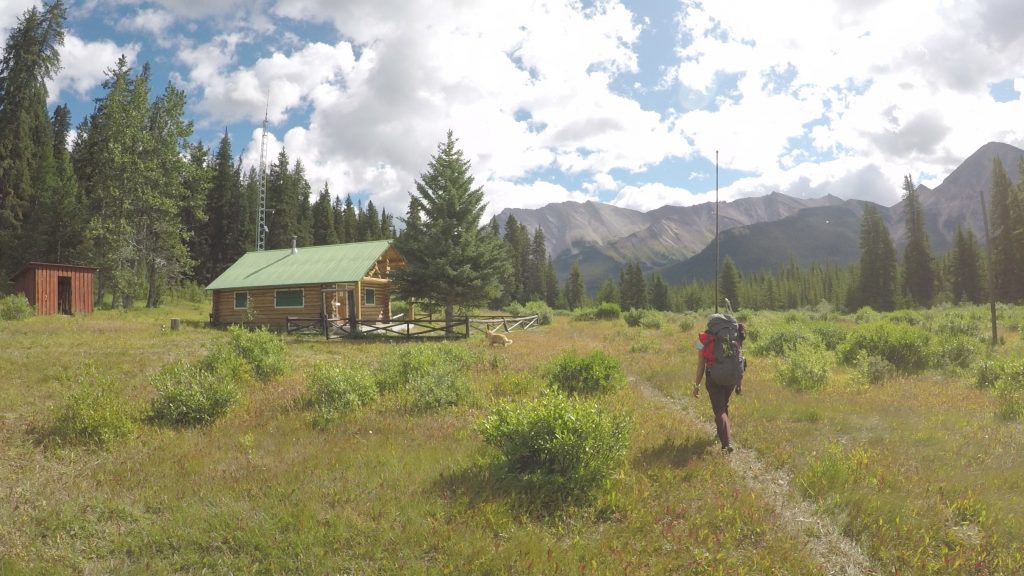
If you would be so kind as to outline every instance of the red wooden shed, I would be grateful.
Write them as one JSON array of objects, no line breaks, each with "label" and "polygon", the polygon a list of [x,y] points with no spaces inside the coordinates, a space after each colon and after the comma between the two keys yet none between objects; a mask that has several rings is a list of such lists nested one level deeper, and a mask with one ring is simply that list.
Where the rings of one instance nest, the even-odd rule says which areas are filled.
[{"label": "red wooden shed", "polygon": [[30,262],[11,278],[16,293],[22,293],[35,308],[37,315],[93,313],[93,279],[98,268],[61,264]]}]

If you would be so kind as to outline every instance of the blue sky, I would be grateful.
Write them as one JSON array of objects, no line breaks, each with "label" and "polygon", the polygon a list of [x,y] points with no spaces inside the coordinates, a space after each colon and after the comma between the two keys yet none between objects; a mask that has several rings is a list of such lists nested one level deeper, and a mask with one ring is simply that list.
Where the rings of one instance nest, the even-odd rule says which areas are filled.
[{"label": "blue sky", "polygon": [[[1016,0],[865,0],[685,2],[626,0],[559,0],[503,2],[464,0],[68,0],[68,38],[62,53],[64,69],[50,87],[52,104],[69,103],[77,124],[91,109],[105,71],[124,52],[135,67],[150,62],[155,91],[169,81],[186,90],[196,138],[214,146],[226,128],[245,163],[258,162],[261,123],[269,102],[271,159],[283,145],[292,159],[301,159],[315,191],[328,183],[333,194],[352,194],[402,215],[411,189],[449,128],[455,132],[494,213],[506,207],[536,208],[550,202],[595,200],[644,211],[668,204],[687,205],[714,200],[716,150],[718,155],[720,196],[726,200],[778,191],[795,195],[859,197],[890,205],[898,200],[903,174],[933,187],[974,150],[993,139],[1024,147],[1024,4]],[[0,7],[0,40],[20,15],[34,0],[5,0]]]}]

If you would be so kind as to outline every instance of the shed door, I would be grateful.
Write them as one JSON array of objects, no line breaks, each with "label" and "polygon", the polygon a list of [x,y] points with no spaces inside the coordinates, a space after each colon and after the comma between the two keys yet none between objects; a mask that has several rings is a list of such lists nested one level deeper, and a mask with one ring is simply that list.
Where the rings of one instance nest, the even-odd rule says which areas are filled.
[{"label": "shed door", "polygon": [[70,276],[59,276],[57,282],[57,309],[58,313],[66,315],[72,315],[72,280]]}]

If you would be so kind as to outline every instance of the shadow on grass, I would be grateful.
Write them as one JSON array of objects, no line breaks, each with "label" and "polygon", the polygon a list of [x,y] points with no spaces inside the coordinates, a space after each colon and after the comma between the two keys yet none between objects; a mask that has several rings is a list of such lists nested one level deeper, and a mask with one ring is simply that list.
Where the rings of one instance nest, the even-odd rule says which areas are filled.
[{"label": "shadow on grass", "polygon": [[718,445],[713,439],[705,439],[686,444],[666,438],[660,445],[642,450],[634,459],[634,465],[639,468],[655,466],[668,466],[674,468],[684,468],[693,460],[704,455],[709,448]]},{"label": "shadow on grass", "polygon": [[550,519],[560,517],[570,513],[575,508],[592,503],[593,499],[569,499],[561,498],[552,491],[536,484],[505,473],[504,469],[500,463],[478,463],[462,469],[442,474],[434,483],[434,487],[446,503],[471,510],[485,505],[500,503],[505,505],[514,516],[530,518],[536,520]]}]

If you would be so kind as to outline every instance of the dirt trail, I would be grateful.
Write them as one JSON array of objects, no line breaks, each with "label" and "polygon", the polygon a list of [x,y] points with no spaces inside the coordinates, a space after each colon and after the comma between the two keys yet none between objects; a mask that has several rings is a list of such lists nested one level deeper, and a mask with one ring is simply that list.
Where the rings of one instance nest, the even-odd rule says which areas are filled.
[{"label": "dirt trail", "polygon": [[[780,525],[808,549],[812,557],[819,561],[825,573],[830,576],[869,576],[879,574],[856,542],[844,536],[831,519],[817,511],[811,503],[804,501],[793,487],[791,479],[784,471],[772,469],[762,461],[754,450],[739,447],[728,457],[730,465],[740,478],[759,494],[774,508]],[[690,403],[670,398],[645,383],[637,382],[639,389],[651,399],[677,407],[697,426],[713,438],[716,434],[709,407],[707,417],[702,417],[695,413],[695,407]]]}]

